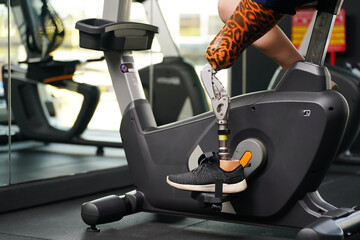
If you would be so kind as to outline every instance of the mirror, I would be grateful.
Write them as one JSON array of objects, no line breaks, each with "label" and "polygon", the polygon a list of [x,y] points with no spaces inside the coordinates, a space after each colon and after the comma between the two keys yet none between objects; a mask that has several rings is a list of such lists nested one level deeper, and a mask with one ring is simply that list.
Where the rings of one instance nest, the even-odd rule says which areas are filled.
[{"label": "mirror", "polygon": [[[10,177],[9,164],[9,136],[8,138],[9,129],[7,107],[4,89],[4,85],[2,79],[2,71],[0,71],[0,170],[1,168],[0,177],[0,186],[5,186],[9,184]],[[0,3],[0,61],[0,65],[1,69],[8,64],[8,32],[8,11],[7,7],[4,3]],[[13,26],[11,21],[10,26],[12,30]]]},{"label": "mirror", "polygon": [[[75,29],[75,23],[80,19],[86,18],[101,17],[103,1],[94,0],[70,1],[50,0],[11,0],[11,45],[12,64],[11,85],[13,128],[14,133],[11,146],[11,184],[27,183],[43,179],[72,176],[85,173],[111,169],[127,165],[118,130],[121,118],[108,74],[106,64],[102,57],[102,53],[79,48],[78,33]],[[9,169],[7,152],[5,148],[1,155],[1,170]],[[9,174],[2,174],[0,180],[6,186],[9,182]],[[3,77],[5,96],[7,89],[7,73]],[[7,13],[6,5],[1,5],[5,10],[0,13],[0,17],[7,17],[2,12]],[[1,62],[5,62],[6,52],[1,53]],[[5,38],[1,38],[1,44],[6,45]]]}]

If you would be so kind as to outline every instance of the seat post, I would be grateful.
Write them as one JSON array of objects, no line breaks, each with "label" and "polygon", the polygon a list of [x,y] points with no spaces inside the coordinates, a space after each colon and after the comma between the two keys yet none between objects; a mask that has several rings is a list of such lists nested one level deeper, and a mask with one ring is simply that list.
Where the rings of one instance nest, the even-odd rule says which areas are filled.
[{"label": "seat post", "polygon": [[124,22],[129,21],[130,17],[131,7],[132,0],[104,0],[103,11],[103,15],[102,17],[103,19],[115,22]]},{"label": "seat post", "polygon": [[[131,102],[142,99],[142,100],[146,99],[145,95],[139,75],[134,63],[131,50],[121,51],[111,51],[104,51],[104,55],[113,84],[121,113],[123,114],[126,109]],[[132,0],[104,0],[103,11],[103,19],[114,22],[128,22],[130,18],[131,6]]]},{"label": "seat post", "polygon": [[316,17],[310,40],[305,58],[305,61],[313,63],[322,66],[324,63],[327,50],[331,35],[332,30],[336,16],[329,13],[323,12],[318,11]]},{"label": "seat post", "polygon": [[324,63],[327,50],[336,16],[339,12],[342,6],[343,0],[319,0],[317,7],[317,12],[311,38],[309,44],[305,58],[305,62],[306,61],[322,66]]}]

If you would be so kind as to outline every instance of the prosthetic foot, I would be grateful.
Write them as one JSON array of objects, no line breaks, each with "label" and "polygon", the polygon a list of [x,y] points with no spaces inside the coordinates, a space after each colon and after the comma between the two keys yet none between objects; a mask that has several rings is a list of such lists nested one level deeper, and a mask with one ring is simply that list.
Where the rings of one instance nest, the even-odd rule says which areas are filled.
[{"label": "prosthetic foot", "polygon": [[201,79],[210,98],[215,116],[218,120],[218,132],[219,146],[217,154],[210,153],[206,153],[201,156],[198,161],[199,166],[195,169],[186,173],[168,176],[167,179],[168,184],[176,188],[184,190],[202,192],[209,192],[213,193],[220,188],[215,186],[221,184],[221,193],[237,193],[246,189],[247,187],[246,181],[244,175],[244,167],[251,158],[251,154],[247,154],[242,157],[246,163],[242,165],[238,159],[232,161],[229,156],[228,139],[228,135],[230,131],[228,128],[228,123],[230,99],[223,86],[219,80],[215,76],[215,72],[211,66],[207,63],[201,74]]},{"label": "prosthetic foot", "polygon": [[189,172],[181,174],[173,175],[168,175],[167,180],[168,184],[176,188],[183,190],[202,192],[216,192],[216,182],[220,181],[222,185],[222,193],[235,193],[240,192],[246,189],[247,185],[244,176],[243,166],[238,164],[236,167],[236,163],[233,168],[229,171],[222,169],[221,166],[218,154],[210,153],[206,153],[201,155],[199,159],[199,166],[193,170]]}]

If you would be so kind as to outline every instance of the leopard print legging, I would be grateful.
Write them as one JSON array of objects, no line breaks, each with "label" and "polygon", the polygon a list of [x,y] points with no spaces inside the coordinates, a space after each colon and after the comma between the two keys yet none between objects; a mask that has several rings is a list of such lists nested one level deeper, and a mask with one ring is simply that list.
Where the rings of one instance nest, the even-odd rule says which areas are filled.
[{"label": "leopard print legging", "polygon": [[210,63],[214,70],[219,71],[219,70],[231,67],[237,59],[246,48],[276,25],[284,15],[284,14],[277,12],[251,0],[241,0],[233,14],[207,48],[206,56],[209,63]]}]

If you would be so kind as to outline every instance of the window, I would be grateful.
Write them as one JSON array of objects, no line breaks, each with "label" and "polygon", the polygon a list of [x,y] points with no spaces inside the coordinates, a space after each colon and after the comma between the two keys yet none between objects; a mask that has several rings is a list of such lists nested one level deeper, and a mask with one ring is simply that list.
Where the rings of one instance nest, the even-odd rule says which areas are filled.
[{"label": "window", "polygon": [[200,30],[200,15],[198,14],[180,14],[180,27],[179,32],[180,30],[180,36],[188,37],[199,36],[200,36],[201,31]]}]

